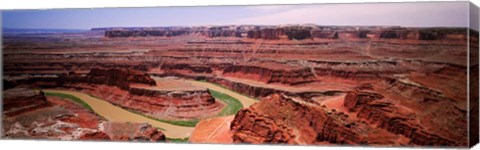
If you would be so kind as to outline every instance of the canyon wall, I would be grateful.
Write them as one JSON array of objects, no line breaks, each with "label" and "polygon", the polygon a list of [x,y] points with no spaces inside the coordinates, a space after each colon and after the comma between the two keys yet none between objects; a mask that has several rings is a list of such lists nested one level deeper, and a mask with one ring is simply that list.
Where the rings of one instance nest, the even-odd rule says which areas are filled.
[{"label": "canyon wall", "polygon": [[336,27],[322,26],[302,25],[280,26],[282,27],[272,26],[247,26],[213,26],[211,27],[205,26],[182,28],[182,27],[160,28],[107,28],[101,30],[105,30],[105,37],[111,38],[124,37],[145,37],[152,36],[167,37],[174,36],[197,35],[211,37],[241,37],[257,39],[277,40],[284,39],[294,40],[313,39],[388,39],[411,40],[466,40],[466,30],[459,28],[415,28],[393,27],[374,27]]},{"label": "canyon wall", "polygon": [[[283,95],[273,94],[247,109],[241,110],[235,117],[232,123],[231,128],[233,135],[233,141],[240,143],[278,143],[301,144],[315,144],[325,142],[329,143],[342,144],[361,145],[370,143],[395,145],[400,144],[394,141],[396,138],[392,135],[384,135],[387,136],[393,136],[388,139],[384,139],[374,135],[373,130],[368,130],[368,126],[351,122],[346,118],[344,114],[329,110],[326,108],[297,99]],[[385,133],[381,131],[376,131],[379,134]]]},{"label": "canyon wall", "polygon": [[3,102],[2,100],[3,108],[3,114],[7,115],[8,116],[15,115],[24,112],[48,106],[49,104],[43,92],[41,91],[34,91],[30,89],[26,88],[14,88],[3,91]]},{"label": "canyon wall", "polygon": [[[411,112],[399,106],[384,100],[383,96],[375,93],[367,92],[360,92],[350,92],[345,96],[344,105],[351,112],[356,112],[357,117],[381,128],[383,128],[392,133],[402,135],[410,139],[410,143],[417,145],[442,146],[450,146],[457,145],[456,139],[449,139],[444,136],[446,135],[435,134],[425,129],[425,125],[420,123],[414,112]],[[462,143],[466,141],[458,141]]]},{"label": "canyon wall", "polygon": [[[90,71],[84,79],[83,83],[84,82],[95,84],[104,84],[109,85],[116,86],[122,89],[129,89],[129,85],[135,83],[137,83],[149,85],[156,85],[156,82],[152,79],[146,74],[139,71],[123,69],[95,69],[95,68],[91,70]],[[70,82],[71,80],[66,79]]]},{"label": "canyon wall", "polygon": [[277,83],[284,84],[293,85],[312,82],[316,81],[316,78],[312,72],[309,68],[287,69],[288,68],[278,69],[273,69],[265,67],[254,66],[236,65],[226,67],[223,71],[223,76],[230,76],[240,78],[244,78],[252,80],[261,81],[267,83]]}]

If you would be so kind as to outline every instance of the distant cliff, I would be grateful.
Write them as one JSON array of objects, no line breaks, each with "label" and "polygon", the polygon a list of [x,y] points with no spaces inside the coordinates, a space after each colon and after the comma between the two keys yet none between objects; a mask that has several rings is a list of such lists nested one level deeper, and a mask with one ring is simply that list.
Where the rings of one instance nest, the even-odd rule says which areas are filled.
[{"label": "distant cliff", "polygon": [[206,26],[184,27],[162,27],[144,28],[140,27],[126,28],[93,28],[94,31],[100,30],[105,31],[105,37],[111,38],[128,37],[139,37],[160,36],[165,37],[189,35],[213,37],[239,37],[259,39],[279,40],[280,39],[298,40],[309,39],[388,39],[411,40],[465,40],[467,39],[466,35],[467,31],[465,28],[421,28],[389,26],[326,26],[304,25],[272,26],[238,25],[240,26],[230,25],[232,26]]}]

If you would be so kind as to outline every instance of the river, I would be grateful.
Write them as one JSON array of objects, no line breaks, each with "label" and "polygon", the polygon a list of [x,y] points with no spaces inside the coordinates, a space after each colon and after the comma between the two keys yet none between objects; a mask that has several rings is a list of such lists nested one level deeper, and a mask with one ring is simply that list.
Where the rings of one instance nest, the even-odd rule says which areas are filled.
[{"label": "river", "polygon": [[[102,116],[106,119],[110,121],[119,122],[144,123],[148,123],[155,127],[164,129],[163,133],[169,138],[185,138],[189,137],[195,127],[190,127],[180,126],[162,122],[152,119],[146,117],[138,114],[133,113],[122,108],[114,105],[104,100],[99,99],[80,92],[71,91],[67,90],[60,90],[46,89],[45,92],[51,92],[67,94],[72,95],[79,98],[89,105],[98,115]],[[185,80],[194,85],[203,87],[207,88],[229,95],[234,98],[238,99],[244,107],[248,107],[258,101],[251,98],[235,92],[229,90],[212,83],[196,81],[192,80]]]}]

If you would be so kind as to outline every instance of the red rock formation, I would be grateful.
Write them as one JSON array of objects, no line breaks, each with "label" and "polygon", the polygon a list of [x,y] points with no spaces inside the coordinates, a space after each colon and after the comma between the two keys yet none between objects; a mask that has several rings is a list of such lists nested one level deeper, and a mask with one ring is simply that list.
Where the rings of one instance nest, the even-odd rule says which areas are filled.
[{"label": "red rock formation", "polygon": [[410,143],[418,145],[441,146],[450,146],[457,145],[457,142],[453,141],[452,139],[448,139],[437,134],[432,133],[428,131],[424,130],[422,126],[416,118],[414,114],[402,108],[391,103],[387,102],[383,100],[383,96],[373,93],[368,93],[364,92],[360,93],[356,92],[349,92],[346,96],[344,101],[344,105],[351,111],[356,111],[358,118],[364,119],[369,122],[369,124],[377,125],[378,127],[383,128],[390,132],[395,134],[399,134],[411,139]]},{"label": "red rock formation", "polygon": [[[47,96],[47,100],[50,106],[31,110],[27,112],[11,115],[3,115],[2,126],[3,129],[2,138],[23,139],[28,138],[70,140],[111,140],[108,136],[98,130],[99,123],[105,120],[90,110],[75,102],[52,96]],[[23,93],[28,93],[28,91]]]},{"label": "red rock formation", "polygon": [[261,116],[250,110],[246,109],[238,112],[232,124],[231,130],[234,132],[233,141],[239,143],[250,143],[254,144],[271,143],[277,143],[296,144],[295,140],[295,136],[292,129],[285,125],[276,123],[274,120],[264,116]]},{"label": "red rock formation", "polygon": [[184,64],[175,63],[173,64],[164,64],[161,66],[163,71],[171,73],[212,73],[212,69],[210,67],[203,65]]},{"label": "red rock formation", "polygon": [[86,140],[103,141],[109,141],[111,140],[109,136],[106,133],[99,131],[95,132],[93,132],[84,134],[77,139],[80,140]]},{"label": "red rock formation", "polygon": [[326,31],[315,29],[311,31],[311,35],[313,38],[326,39],[338,39],[339,37],[338,32],[334,31]]},{"label": "red rock formation", "polygon": [[299,93],[291,92],[286,90],[282,90],[264,87],[252,85],[240,82],[238,82],[222,78],[206,77],[207,78],[202,78],[198,80],[202,80],[204,79],[209,82],[218,84],[219,85],[223,86],[231,90],[253,97],[257,98],[261,98],[272,94],[283,94],[293,96],[297,96],[305,99],[309,99],[315,96],[324,95],[330,95],[336,93],[340,93],[343,91],[335,91],[313,92],[297,92]]},{"label": "red rock formation", "polygon": [[[254,97],[264,97],[276,93],[294,97],[302,97],[304,102],[320,103],[325,99],[336,105],[326,105],[350,116],[346,118],[336,113],[306,110],[315,107],[301,103],[299,107],[290,107],[290,102],[272,105],[262,104],[279,110],[261,109],[249,109],[251,116],[244,116],[247,123],[252,122],[249,118],[260,119],[259,125],[281,132],[279,138],[269,137],[276,135],[262,130],[261,134],[242,132],[246,135],[250,134],[259,139],[237,136],[238,141],[246,140],[252,142],[267,141],[288,142],[289,129],[294,130],[294,139],[301,138],[297,143],[335,143],[413,145],[465,145],[468,123],[472,126],[479,126],[466,119],[467,113],[478,111],[467,99],[478,99],[478,96],[468,97],[465,87],[467,76],[466,68],[470,67],[471,74],[476,72],[474,62],[478,54],[470,52],[470,66],[466,66],[465,57],[469,54],[465,28],[414,28],[392,27],[341,27],[312,25],[310,26],[230,26],[106,29],[105,36],[46,36],[38,35],[6,36],[3,56],[5,87],[10,88],[26,85],[42,88],[71,88],[99,97],[117,105],[130,108],[152,116],[162,116],[162,113],[167,112],[165,116],[179,118],[201,118],[206,114],[214,114],[223,108],[221,103],[215,102],[206,91],[177,92],[152,90],[142,75],[133,78],[143,81],[128,80],[128,75],[121,75],[116,71],[99,72],[93,76],[88,73],[93,68],[133,68],[139,71],[208,81],[222,85],[229,89]],[[352,89],[376,91],[386,98],[369,98],[370,93],[359,92],[354,94],[348,93],[343,106],[338,101],[323,97],[321,92],[311,92],[293,93],[290,88],[300,89],[317,85],[322,91],[335,92]],[[308,119],[317,121],[305,121],[298,118],[290,119],[290,115],[279,113],[285,105],[307,115]],[[473,44],[478,42],[478,35],[469,37],[471,50],[479,47]],[[90,117],[80,117],[60,120],[71,123],[85,120]],[[285,123],[284,120],[292,120],[309,126]],[[123,136],[118,139],[132,140],[131,136]],[[136,82],[143,85],[133,86],[129,82]],[[308,117],[312,114],[317,114],[316,118]],[[300,135],[296,133],[298,129],[302,130]],[[88,127],[96,124],[88,122]],[[281,126],[288,126],[284,131]],[[304,114],[291,113],[300,116]],[[257,81],[263,82],[258,86]]]},{"label": "red rock formation", "polygon": [[73,84],[68,86],[64,84],[64,87],[74,88],[78,90],[82,90],[85,92],[117,105],[158,117],[184,119],[197,119],[216,115],[223,108],[223,104],[215,100],[211,95],[208,90],[190,91],[165,91],[153,90],[146,88],[136,87],[132,87],[127,91],[113,86],[99,85],[93,86],[82,84]]},{"label": "red rock formation", "polygon": [[379,61],[357,62],[339,62],[317,61],[310,61],[315,64],[314,68],[316,76],[328,76],[344,78],[349,79],[359,80],[368,79],[373,79],[384,78],[396,74],[405,73],[409,71],[403,64],[403,62],[389,61]]},{"label": "red rock formation", "polygon": [[281,91],[273,89],[260,87],[247,84],[244,83],[231,81],[226,79],[218,78],[207,78],[205,79],[209,82],[215,83],[237,92],[254,97],[262,97],[270,95],[274,93],[286,93],[286,91]]},{"label": "red rock formation", "polygon": [[351,111],[355,111],[358,107],[356,106],[361,106],[370,102],[374,100],[376,100],[384,98],[382,95],[374,93],[362,92],[348,92],[346,96],[345,95],[344,106]]},{"label": "red rock formation", "polygon": [[230,144],[233,142],[232,137],[232,132],[230,132],[230,127],[233,120],[235,116],[233,115],[229,115],[231,116],[226,116],[209,118],[200,120],[198,124],[196,125],[194,130],[191,134],[189,138],[189,142],[194,143],[205,143],[226,144]]},{"label": "red rock formation", "polygon": [[448,97],[447,97],[441,92],[437,90],[422,86],[417,84],[404,81],[397,79],[389,79],[388,78],[387,83],[392,90],[393,91],[401,93],[408,93],[410,97],[414,100],[421,102],[425,102],[432,101],[436,102],[449,101],[455,101]]},{"label": "red rock formation", "polygon": [[223,71],[223,75],[249,79],[253,80],[262,81],[268,83],[279,83],[284,84],[293,85],[312,82],[316,81],[316,78],[312,72],[309,68],[293,69],[274,69],[256,66],[237,65],[227,67]]},{"label": "red rock formation", "polygon": [[13,88],[5,91],[3,91],[3,114],[7,115],[8,116],[15,115],[24,112],[48,106],[49,102],[48,104],[46,97],[42,91],[34,91],[30,89],[26,88]]},{"label": "red rock formation", "polygon": [[248,31],[247,36],[248,38],[263,39],[275,40],[280,39],[285,39],[286,36],[284,30],[280,28],[273,29],[271,28],[266,28],[268,29],[264,29],[254,30]]},{"label": "red rock formation", "polygon": [[[376,137],[372,130],[365,130],[370,127],[353,123],[349,121],[341,114],[331,112],[314,104],[308,104],[302,100],[295,100],[289,97],[274,94],[258,103],[251,106],[250,108],[242,110],[237,114],[231,126],[234,142],[251,143],[278,143],[301,144],[312,144],[326,142],[340,144],[360,144],[379,143],[396,145],[395,138],[387,139]],[[383,132],[378,130],[376,134],[383,134]]]},{"label": "red rock formation", "polygon": [[87,83],[100,84],[105,84],[109,85],[116,86],[123,89],[129,89],[129,85],[133,83],[138,83],[150,85],[156,85],[156,82],[146,74],[139,71],[130,70],[122,69],[92,69],[88,74],[85,79]]},{"label": "red rock formation", "polygon": [[470,52],[469,50],[470,56],[470,70],[469,75],[470,73],[470,79],[469,90],[471,91],[469,95],[469,107],[470,105],[469,112],[469,125],[470,129],[469,130],[470,134],[469,141],[469,146],[471,147],[478,143],[479,141],[479,122],[477,121],[471,121],[474,120],[479,120],[479,93],[477,92],[471,92],[474,91],[479,91],[479,53],[478,48],[479,50],[479,44],[478,40],[479,36],[479,32],[474,30],[470,30],[470,35],[469,40],[470,44]]},{"label": "red rock formation", "polygon": [[223,108],[223,104],[215,100],[211,95],[207,89],[203,90],[189,91],[168,91],[157,89],[157,90],[149,88],[152,85],[156,85],[156,82],[146,74],[137,71],[122,69],[92,69],[86,76],[76,75],[78,74],[63,75],[59,78],[49,81],[57,85],[59,85],[54,87],[72,88],[78,90],[85,90],[91,94],[99,97],[115,104],[138,111],[163,117],[183,119],[196,119],[215,115],[217,113]]}]

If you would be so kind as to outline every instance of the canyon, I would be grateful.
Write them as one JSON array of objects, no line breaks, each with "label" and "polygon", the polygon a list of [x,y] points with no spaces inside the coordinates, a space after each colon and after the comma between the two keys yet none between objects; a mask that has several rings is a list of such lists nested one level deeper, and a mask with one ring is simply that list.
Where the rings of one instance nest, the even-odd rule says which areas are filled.
[{"label": "canyon", "polygon": [[[105,141],[148,141],[157,142],[166,140],[165,135],[159,130],[148,124],[117,122],[109,121],[95,113],[91,108],[83,106],[74,100],[74,98],[69,98],[50,93],[45,94],[41,91],[34,91],[25,87],[6,90],[4,94],[8,96],[5,101],[19,105],[23,104],[29,107],[12,106],[6,108],[23,108],[14,110],[8,109],[3,111],[2,137],[13,139],[21,138],[26,139],[76,140]],[[11,93],[13,92],[20,92],[23,94]],[[28,99],[28,105],[24,104]]]},{"label": "canyon", "polygon": [[[478,105],[468,105],[470,99],[476,98],[467,94],[468,73],[467,68],[478,71],[478,63],[470,63],[465,60],[468,53],[473,58],[478,57],[478,52],[469,51],[467,46],[478,48],[478,32],[464,28],[426,28],[383,26],[338,26],[292,25],[264,26],[258,25],[231,25],[225,26],[163,27],[97,28],[85,32],[65,34],[8,34],[3,36],[3,50],[4,119],[33,117],[32,112],[71,105],[54,96],[45,96],[44,92],[51,90],[74,91],[89,95],[124,110],[160,122],[156,125],[141,123],[119,123],[97,116],[94,122],[89,121],[89,132],[69,139],[101,139],[136,141],[167,141],[175,139],[196,143],[226,143],[325,145],[423,146],[452,147],[467,147],[470,143],[467,138],[468,112],[478,111]],[[7,131],[23,132],[13,120]],[[78,107],[63,110],[74,114]],[[165,123],[169,128],[163,131],[159,129]],[[14,134],[4,134],[3,137],[15,138]],[[182,131],[182,136],[174,134],[175,130]],[[62,137],[73,132],[51,137]],[[84,113],[86,114],[96,116],[93,112]],[[128,132],[130,136],[118,134]]]}]

